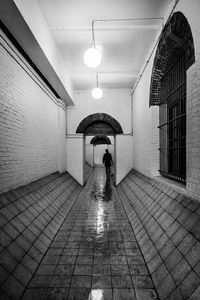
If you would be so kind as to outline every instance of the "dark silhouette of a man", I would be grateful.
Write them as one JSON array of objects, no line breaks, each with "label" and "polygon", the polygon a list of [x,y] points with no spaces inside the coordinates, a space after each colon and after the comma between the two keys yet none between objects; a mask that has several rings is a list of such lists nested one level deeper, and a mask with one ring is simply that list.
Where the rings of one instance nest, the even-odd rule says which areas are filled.
[{"label": "dark silhouette of a man", "polygon": [[113,163],[112,156],[109,152],[107,148],[105,151],[106,152],[103,156],[103,162],[106,168],[106,177],[109,178],[110,178],[110,167]]}]

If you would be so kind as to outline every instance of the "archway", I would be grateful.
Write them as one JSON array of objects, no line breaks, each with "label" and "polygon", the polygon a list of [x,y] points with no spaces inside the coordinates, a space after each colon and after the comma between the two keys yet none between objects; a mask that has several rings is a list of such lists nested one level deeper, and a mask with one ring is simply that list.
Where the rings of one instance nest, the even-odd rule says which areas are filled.
[{"label": "archway", "polygon": [[164,28],[160,39],[155,57],[154,62],[151,80],[150,95],[150,105],[159,105],[159,116],[160,122],[159,126],[160,132],[160,144],[159,148],[160,154],[160,170],[161,175],[177,180],[184,183],[186,182],[186,114],[187,76],[186,76],[188,68],[194,63],[195,59],[194,46],[192,34],[190,26],[185,16],[180,12],[175,12]]},{"label": "archway", "polygon": [[76,133],[90,134],[96,135],[97,134],[103,134],[110,135],[123,133],[123,132],[122,128],[119,122],[111,116],[107,114],[103,113],[96,113],[88,116],[81,121],[76,131]]},{"label": "archway", "polygon": [[[104,154],[106,149],[108,149],[112,156],[112,157],[114,161],[114,136],[109,136],[109,137],[105,135],[97,135],[93,137],[92,138],[90,142],[90,146],[92,146],[93,152],[93,164],[94,166],[103,164],[102,163],[102,158]],[[86,162],[88,158],[87,155],[87,150],[88,146],[86,144]],[[87,142],[87,139],[86,140]]]},{"label": "archway", "polygon": [[105,135],[97,135],[91,139],[90,144],[98,145],[99,144],[111,144],[111,140]]},{"label": "archway", "polygon": [[[122,127],[121,126],[119,122],[111,116],[107,114],[103,113],[96,113],[88,116],[81,121],[77,128],[76,133],[80,133],[84,134],[85,138],[85,158],[86,160],[86,156],[91,158],[90,159],[91,165],[94,166],[94,147],[97,143],[102,144],[106,144],[113,148],[112,153],[113,151],[113,159],[115,163],[115,135],[123,133]],[[109,143],[109,139],[113,141],[113,143]],[[115,180],[115,175],[114,177],[114,182]],[[102,163],[102,158],[101,161]]]}]

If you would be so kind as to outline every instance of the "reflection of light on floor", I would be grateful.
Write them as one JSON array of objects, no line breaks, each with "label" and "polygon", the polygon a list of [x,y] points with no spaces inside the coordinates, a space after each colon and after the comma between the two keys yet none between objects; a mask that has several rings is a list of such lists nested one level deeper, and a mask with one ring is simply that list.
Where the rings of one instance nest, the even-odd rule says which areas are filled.
[{"label": "reflection of light on floor", "polygon": [[97,208],[97,219],[96,223],[97,229],[97,234],[99,234],[103,232],[104,230],[104,207],[102,203],[100,202],[99,201]]},{"label": "reflection of light on floor", "polygon": [[103,293],[102,289],[93,289],[95,290],[91,290],[91,292],[89,296],[88,300],[104,300]]}]

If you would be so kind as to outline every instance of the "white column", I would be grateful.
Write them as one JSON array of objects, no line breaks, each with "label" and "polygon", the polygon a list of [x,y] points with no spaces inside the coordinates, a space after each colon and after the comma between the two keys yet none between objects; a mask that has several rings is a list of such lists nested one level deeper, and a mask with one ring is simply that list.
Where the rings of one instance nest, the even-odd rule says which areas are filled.
[{"label": "white column", "polygon": [[58,106],[58,118],[57,137],[57,154],[58,160],[57,158],[58,170],[61,174],[62,173],[66,171],[66,166],[67,168],[66,161],[67,160],[66,153],[66,108],[61,101],[59,101]]},{"label": "white column", "polygon": [[71,176],[75,179],[82,185],[84,185],[85,181],[84,171],[85,157],[85,142],[84,135],[82,134],[69,134],[65,137],[67,138],[66,144],[67,162],[67,170]]},{"label": "white column", "polygon": [[92,168],[94,165],[94,145],[92,144],[86,144],[86,161]]},{"label": "white column", "polygon": [[125,176],[131,171],[132,167],[132,139],[133,139],[132,135],[128,134],[120,134],[115,136],[115,159],[116,159],[115,163],[116,171],[115,169],[116,181],[116,185],[118,185]]}]

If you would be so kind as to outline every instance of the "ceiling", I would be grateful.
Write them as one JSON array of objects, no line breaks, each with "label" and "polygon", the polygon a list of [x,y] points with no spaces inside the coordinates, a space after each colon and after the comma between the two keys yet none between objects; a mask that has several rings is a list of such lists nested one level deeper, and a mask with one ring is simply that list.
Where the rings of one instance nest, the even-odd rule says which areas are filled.
[{"label": "ceiling", "polygon": [[168,6],[171,0],[71,0],[37,0],[51,33],[61,52],[69,72],[70,77],[75,90],[85,90],[93,88],[96,83],[96,73],[98,73],[100,87],[111,89],[115,88],[119,89],[124,88],[132,89],[134,85],[145,60],[148,51],[155,41],[156,36],[162,25],[162,20],[112,21],[96,21],[94,24],[94,29],[96,45],[102,50],[102,62],[100,66],[95,69],[91,69],[86,66],[83,59],[84,53],[90,46],[92,42],[92,33],[91,28],[92,20],[124,19],[145,18],[156,18],[163,17]]}]

